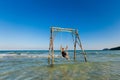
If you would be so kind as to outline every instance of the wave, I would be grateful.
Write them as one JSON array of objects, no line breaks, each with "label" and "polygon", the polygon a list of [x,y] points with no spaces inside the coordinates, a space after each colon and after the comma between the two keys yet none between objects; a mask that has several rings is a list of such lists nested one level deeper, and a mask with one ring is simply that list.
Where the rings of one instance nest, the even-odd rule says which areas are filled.
[{"label": "wave", "polygon": [[[48,54],[25,54],[21,53],[23,54],[0,54],[0,58],[48,58]],[[55,58],[59,58],[63,56],[55,54],[54,58],[55,56]]]}]

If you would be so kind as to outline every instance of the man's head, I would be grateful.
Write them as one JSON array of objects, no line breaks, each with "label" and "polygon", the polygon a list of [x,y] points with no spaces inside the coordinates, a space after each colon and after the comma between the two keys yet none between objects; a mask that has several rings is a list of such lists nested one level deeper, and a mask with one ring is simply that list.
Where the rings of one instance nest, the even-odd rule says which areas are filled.
[{"label": "man's head", "polygon": [[64,51],[64,48],[62,48],[62,51]]}]

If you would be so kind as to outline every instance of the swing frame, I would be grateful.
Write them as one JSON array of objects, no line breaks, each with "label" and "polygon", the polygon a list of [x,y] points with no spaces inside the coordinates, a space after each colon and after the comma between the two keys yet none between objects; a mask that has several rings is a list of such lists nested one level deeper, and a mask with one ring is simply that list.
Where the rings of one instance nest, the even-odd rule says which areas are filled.
[{"label": "swing frame", "polygon": [[[82,46],[82,45],[79,34],[78,35],[78,30],[77,29],[67,28],[55,27],[51,27],[50,30],[50,40],[49,49],[48,62],[50,64],[54,64],[54,41],[55,35],[54,37],[56,31],[57,32],[67,32],[72,33],[72,37],[74,35],[73,39],[74,43],[74,61],[76,58],[76,48],[77,44],[76,46],[77,43],[80,48],[81,48],[82,52],[82,53],[84,57],[85,62],[87,62],[86,54]],[[75,41],[74,42],[74,40],[75,40]]]}]

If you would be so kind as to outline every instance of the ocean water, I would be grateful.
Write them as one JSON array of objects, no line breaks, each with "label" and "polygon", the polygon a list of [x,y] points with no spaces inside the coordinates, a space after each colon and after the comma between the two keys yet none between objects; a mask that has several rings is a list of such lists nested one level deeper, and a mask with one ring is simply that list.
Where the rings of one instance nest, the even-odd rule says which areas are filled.
[{"label": "ocean water", "polygon": [[48,63],[48,55],[49,51],[47,50],[22,50],[15,50],[13,51],[0,51],[0,80],[120,80],[120,51],[111,51],[105,50],[107,51],[99,50],[88,50],[84,51],[87,53],[87,58],[88,62],[86,63],[84,62],[84,58],[81,51],[77,51],[76,55],[76,59],[75,62],[73,58],[74,52],[71,50],[69,51],[70,61],[69,61],[62,57],[60,51],[55,51],[55,58],[54,67],[51,67]]}]

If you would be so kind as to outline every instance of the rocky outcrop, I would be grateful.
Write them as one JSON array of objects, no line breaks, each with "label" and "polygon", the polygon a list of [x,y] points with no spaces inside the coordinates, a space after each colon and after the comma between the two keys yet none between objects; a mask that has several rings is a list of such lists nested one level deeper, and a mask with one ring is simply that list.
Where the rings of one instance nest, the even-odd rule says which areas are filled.
[{"label": "rocky outcrop", "polygon": [[119,47],[114,47],[109,49],[107,48],[102,49],[104,50],[120,50],[120,45]]},{"label": "rocky outcrop", "polygon": [[110,48],[110,50],[120,50],[120,46],[118,47]]}]

